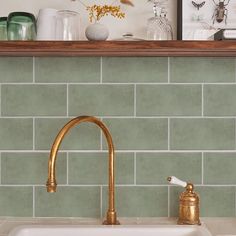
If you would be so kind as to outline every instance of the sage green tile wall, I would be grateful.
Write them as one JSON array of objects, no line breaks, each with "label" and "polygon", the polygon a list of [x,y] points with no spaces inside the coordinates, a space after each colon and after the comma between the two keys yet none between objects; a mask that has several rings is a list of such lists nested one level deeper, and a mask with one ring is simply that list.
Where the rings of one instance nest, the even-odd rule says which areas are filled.
[{"label": "sage green tile wall", "polygon": [[178,212],[178,195],[184,189],[166,184],[166,176],[175,175],[184,180],[194,182],[201,197],[201,216],[236,216],[235,200],[236,186],[236,126],[236,62],[234,58],[141,58],[101,58],[97,57],[59,58],[5,58],[0,59],[0,216],[48,217],[102,217],[106,214],[107,202],[107,144],[101,132],[94,124],[82,124],[74,129],[66,136],[57,159],[57,172],[58,192],[53,194],[46,193],[47,165],[48,157],[53,140],[62,126],[74,116],[85,115],[93,115],[101,118],[111,131],[116,149],[116,199],[118,216],[127,217],[145,217],[176,216]]}]

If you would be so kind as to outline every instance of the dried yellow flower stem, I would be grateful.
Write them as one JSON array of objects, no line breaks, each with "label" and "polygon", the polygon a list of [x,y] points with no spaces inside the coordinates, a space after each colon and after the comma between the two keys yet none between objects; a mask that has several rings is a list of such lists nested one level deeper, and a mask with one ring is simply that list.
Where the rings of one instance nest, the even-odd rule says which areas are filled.
[{"label": "dried yellow flower stem", "polygon": [[[120,3],[132,6],[134,6],[133,2],[130,0],[120,0]],[[82,5],[87,7],[85,3],[82,2],[82,0],[78,0]],[[73,1],[78,1],[76,0],[70,0]],[[114,3],[118,1],[116,0],[115,0]],[[111,5],[113,5],[112,3]]]},{"label": "dried yellow flower stem", "polygon": [[105,5],[101,6],[102,5],[95,5],[97,4],[90,6],[87,7],[87,11],[89,12],[89,18],[90,22],[92,22],[94,18],[97,21],[99,21],[102,17],[107,16],[110,14],[111,15],[114,17],[121,19],[125,17],[125,13],[121,12],[120,6]]}]

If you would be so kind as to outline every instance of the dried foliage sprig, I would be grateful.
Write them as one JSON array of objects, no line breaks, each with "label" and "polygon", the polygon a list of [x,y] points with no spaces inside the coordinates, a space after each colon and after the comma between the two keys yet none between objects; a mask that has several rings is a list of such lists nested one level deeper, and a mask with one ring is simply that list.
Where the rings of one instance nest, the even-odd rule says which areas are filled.
[{"label": "dried foliage sprig", "polygon": [[120,6],[106,5],[98,5],[94,4],[96,5],[88,6],[86,8],[89,13],[89,19],[92,23],[95,18],[95,21],[99,21],[102,17],[107,16],[110,14],[112,16],[121,19],[125,17],[125,13],[122,12]]},{"label": "dried foliage sprig", "polygon": [[[133,0],[120,0],[120,3],[132,6],[134,6],[133,2],[131,1]],[[83,6],[87,7],[85,3],[81,0],[78,0]],[[118,1],[119,0],[115,0],[111,5],[112,5]],[[78,1],[76,0],[70,0],[73,1]]]}]

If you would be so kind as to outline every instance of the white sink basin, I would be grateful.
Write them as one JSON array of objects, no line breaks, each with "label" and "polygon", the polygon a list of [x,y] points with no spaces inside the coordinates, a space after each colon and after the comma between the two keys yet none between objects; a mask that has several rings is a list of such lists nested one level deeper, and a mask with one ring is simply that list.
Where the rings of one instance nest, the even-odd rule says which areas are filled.
[{"label": "white sink basin", "polygon": [[33,226],[21,226],[16,228],[10,232],[9,236],[211,236],[210,232],[203,226],[142,226],[64,226],[43,226],[35,225]]}]

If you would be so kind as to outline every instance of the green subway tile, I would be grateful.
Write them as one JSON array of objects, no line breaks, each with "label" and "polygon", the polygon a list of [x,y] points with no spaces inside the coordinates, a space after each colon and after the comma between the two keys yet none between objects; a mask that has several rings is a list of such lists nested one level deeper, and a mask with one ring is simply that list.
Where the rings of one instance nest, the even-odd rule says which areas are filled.
[{"label": "green subway tile", "polygon": [[204,88],[204,115],[211,116],[235,116],[236,114],[236,85],[206,85]]},{"label": "green subway tile", "polygon": [[142,85],[137,87],[137,115],[142,116],[176,116],[201,115],[202,97],[201,85]]},{"label": "green subway tile", "polygon": [[[107,153],[69,153],[69,184],[107,184],[108,180],[108,162],[109,158]],[[134,154],[130,153],[117,153],[115,160],[115,177],[116,183],[121,184],[134,184]]]},{"label": "green subway tile", "polygon": [[0,137],[2,137],[0,141],[0,149],[3,149],[8,150],[6,149],[14,150],[16,149],[21,150],[28,149],[32,149],[33,145],[33,123],[32,119],[25,119],[7,118],[3,118],[1,119],[0,120]]},{"label": "green subway tile", "polygon": [[47,116],[66,115],[66,102],[67,104],[66,86],[62,85],[2,85],[2,115],[9,116],[32,116],[30,115],[39,116],[43,116],[43,115]]},{"label": "green subway tile", "polygon": [[92,57],[91,58],[87,57],[61,58],[53,58],[36,58],[35,69],[36,82],[51,82],[55,83],[72,82],[100,82],[100,58]]},{"label": "green subway tile", "polygon": [[23,217],[32,217],[33,215],[33,188],[31,187],[0,187],[0,216],[4,216]]},{"label": "green subway tile", "polygon": [[[181,187],[175,186],[170,186],[169,195],[169,203],[170,217],[178,217],[179,213],[179,197],[181,193],[185,191],[185,189]],[[201,212],[200,213],[201,215]]]},{"label": "green subway tile", "polygon": [[[65,149],[69,150],[72,149],[82,149],[86,150],[90,149],[94,150],[100,149],[100,131],[98,127],[94,124],[88,123],[83,123],[71,128],[64,138],[60,149]],[[69,120],[65,119],[41,118],[43,119],[35,119],[35,137],[36,149],[41,150],[47,150],[51,149],[51,147],[58,133]]]},{"label": "green subway tile", "polygon": [[115,82],[113,83],[120,82],[124,83],[137,82],[167,82],[168,78],[168,59],[166,58],[146,57],[142,57],[138,58],[138,57],[123,58],[115,57],[111,58],[103,58],[103,82]]},{"label": "green subway tile", "polygon": [[130,116],[134,114],[134,86],[130,85],[71,85],[69,88],[69,115],[76,115],[79,113],[90,115],[105,116]]},{"label": "green subway tile", "polygon": [[[2,153],[1,162],[1,179],[3,184],[45,184],[47,180],[48,166],[49,153]],[[56,166],[57,180],[58,184],[66,184],[66,154],[64,153],[58,155]]]},{"label": "green subway tile", "polygon": [[204,184],[236,184],[236,175],[235,171],[236,161],[236,153],[205,153],[204,156]]},{"label": "green subway tile", "polygon": [[[116,187],[116,208],[118,217],[166,217],[168,213],[168,196],[167,198],[168,192],[167,187],[138,187],[134,186],[130,187]],[[107,204],[108,198],[107,189],[105,186],[103,189],[103,215],[105,215],[107,210]]]},{"label": "green subway tile", "polygon": [[235,82],[235,60],[231,58],[181,58],[176,57],[170,59],[170,78],[171,82],[184,83],[196,83],[207,82],[211,83],[218,82]]},{"label": "green subway tile", "polygon": [[11,82],[16,83],[20,83],[33,82],[33,58],[24,57],[18,58],[20,57],[1,57],[0,60],[0,72],[1,70],[0,78],[0,82],[5,83],[9,83]]},{"label": "green subway tile", "polygon": [[[235,188],[233,187],[207,187],[204,186],[200,187],[196,187],[196,192],[199,194],[200,198],[200,216],[203,217],[231,217],[235,216]],[[185,189],[178,187],[171,187],[170,194],[170,215],[171,217],[178,216],[178,208],[179,202],[178,198],[180,193]]]},{"label": "green subway tile", "polygon": [[[167,149],[168,135],[168,124],[167,119],[145,119],[104,119],[104,122],[109,128],[113,138],[114,144],[117,149],[124,150],[161,150]],[[104,140],[103,143],[103,147],[105,148],[108,146]]]},{"label": "green subway tile", "polygon": [[137,167],[136,168],[137,184],[167,184],[167,176],[176,176],[181,179],[199,184],[201,181],[201,174],[202,162],[201,153],[138,153],[136,162]]},{"label": "green subway tile", "polygon": [[58,186],[56,193],[47,193],[46,188],[44,187],[36,187],[35,196],[35,213],[36,217],[85,217],[96,218],[100,216],[100,187],[66,187]]},{"label": "green subway tile", "polygon": [[209,150],[224,150],[235,149],[235,123],[234,119],[171,119],[170,126],[170,141],[171,149],[182,150],[202,150],[200,149]]}]

